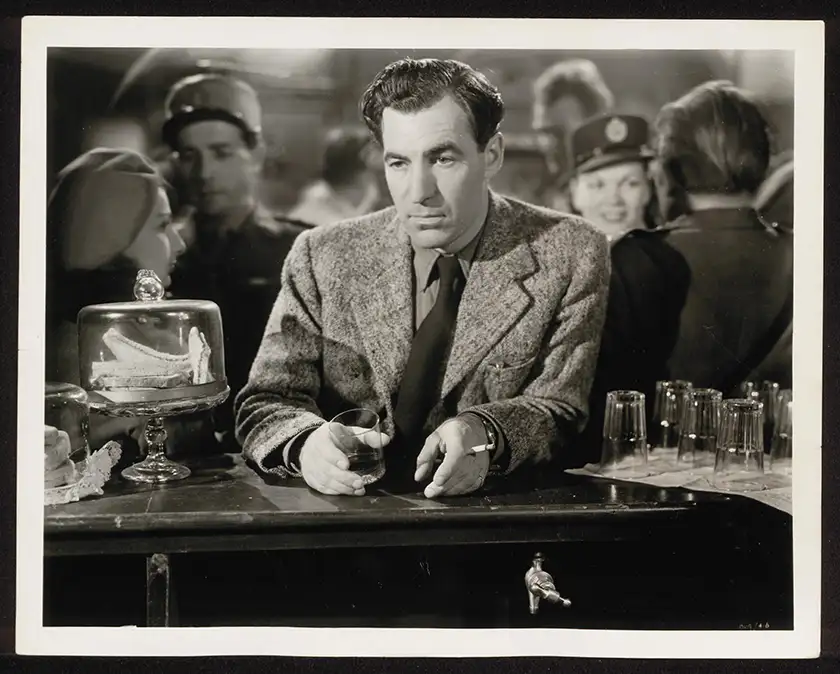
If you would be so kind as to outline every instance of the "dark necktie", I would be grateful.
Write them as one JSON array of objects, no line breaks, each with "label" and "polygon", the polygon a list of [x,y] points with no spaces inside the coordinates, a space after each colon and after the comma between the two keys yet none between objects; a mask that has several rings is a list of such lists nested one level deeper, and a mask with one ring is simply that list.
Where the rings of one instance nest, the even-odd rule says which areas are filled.
[{"label": "dark necktie", "polygon": [[463,272],[456,256],[439,256],[435,264],[439,279],[439,287],[436,301],[431,311],[421,324],[414,337],[405,371],[399,388],[394,415],[395,424],[400,435],[405,438],[418,439],[429,413],[439,399],[448,352],[455,326],[459,304],[465,283]]}]

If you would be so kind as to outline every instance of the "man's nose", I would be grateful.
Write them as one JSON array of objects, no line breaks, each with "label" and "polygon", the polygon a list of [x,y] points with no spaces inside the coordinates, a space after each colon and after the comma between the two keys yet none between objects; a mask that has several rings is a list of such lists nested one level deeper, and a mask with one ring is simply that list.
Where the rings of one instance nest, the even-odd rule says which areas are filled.
[{"label": "man's nose", "polygon": [[417,168],[412,171],[410,179],[410,194],[411,200],[415,203],[421,203],[433,197],[437,192],[437,187],[435,178],[431,170],[427,168]]},{"label": "man's nose", "polygon": [[205,182],[212,176],[212,161],[205,157],[198,156],[195,160],[191,168],[192,168],[191,174],[193,178]]}]

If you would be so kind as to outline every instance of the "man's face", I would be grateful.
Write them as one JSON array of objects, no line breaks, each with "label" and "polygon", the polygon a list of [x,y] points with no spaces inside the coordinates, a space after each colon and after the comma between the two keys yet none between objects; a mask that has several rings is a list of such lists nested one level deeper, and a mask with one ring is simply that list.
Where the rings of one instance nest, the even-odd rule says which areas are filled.
[{"label": "man's face", "polygon": [[452,97],[446,96],[433,106],[414,113],[404,113],[386,107],[382,119],[382,138],[387,184],[395,205],[405,224],[406,230],[415,246],[454,251],[469,242],[463,240],[485,215],[488,182],[501,166],[503,153],[501,135],[494,136],[483,151],[478,148],[467,114]]},{"label": "man's face", "polygon": [[232,210],[249,204],[254,195],[260,168],[260,158],[247,145],[239,128],[225,121],[210,120],[193,123],[185,127],[179,134],[178,160],[176,165],[186,183],[189,201],[204,215],[221,215]]}]

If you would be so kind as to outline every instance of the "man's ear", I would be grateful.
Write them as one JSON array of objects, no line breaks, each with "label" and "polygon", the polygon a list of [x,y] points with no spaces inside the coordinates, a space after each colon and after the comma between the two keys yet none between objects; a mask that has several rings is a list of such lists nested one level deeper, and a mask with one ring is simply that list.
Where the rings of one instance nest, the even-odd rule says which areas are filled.
[{"label": "man's ear", "polygon": [[484,150],[485,168],[485,176],[488,181],[495,176],[500,170],[503,164],[504,158],[504,139],[501,132],[497,132],[487,143]]}]

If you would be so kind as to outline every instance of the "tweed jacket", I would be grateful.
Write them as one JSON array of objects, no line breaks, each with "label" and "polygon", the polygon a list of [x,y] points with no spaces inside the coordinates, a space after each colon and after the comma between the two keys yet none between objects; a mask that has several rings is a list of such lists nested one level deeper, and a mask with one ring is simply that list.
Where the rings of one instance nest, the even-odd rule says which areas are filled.
[{"label": "tweed jacket", "polygon": [[[490,193],[487,221],[464,289],[439,401],[430,414],[426,430],[430,433],[454,411],[443,402],[455,399],[455,413],[474,411],[492,418],[502,430],[508,453],[505,471],[510,472],[522,464],[547,461],[562,448],[564,436],[577,434],[587,422],[588,402],[604,321],[610,269],[607,239],[582,219]],[[365,407],[379,412],[383,431],[392,435],[395,399],[413,340],[414,295],[411,245],[394,207],[376,213],[304,232],[296,240],[284,266],[282,285],[246,386],[236,398],[236,433],[245,455],[263,471],[290,474],[277,457],[291,438],[350,408]]]}]

